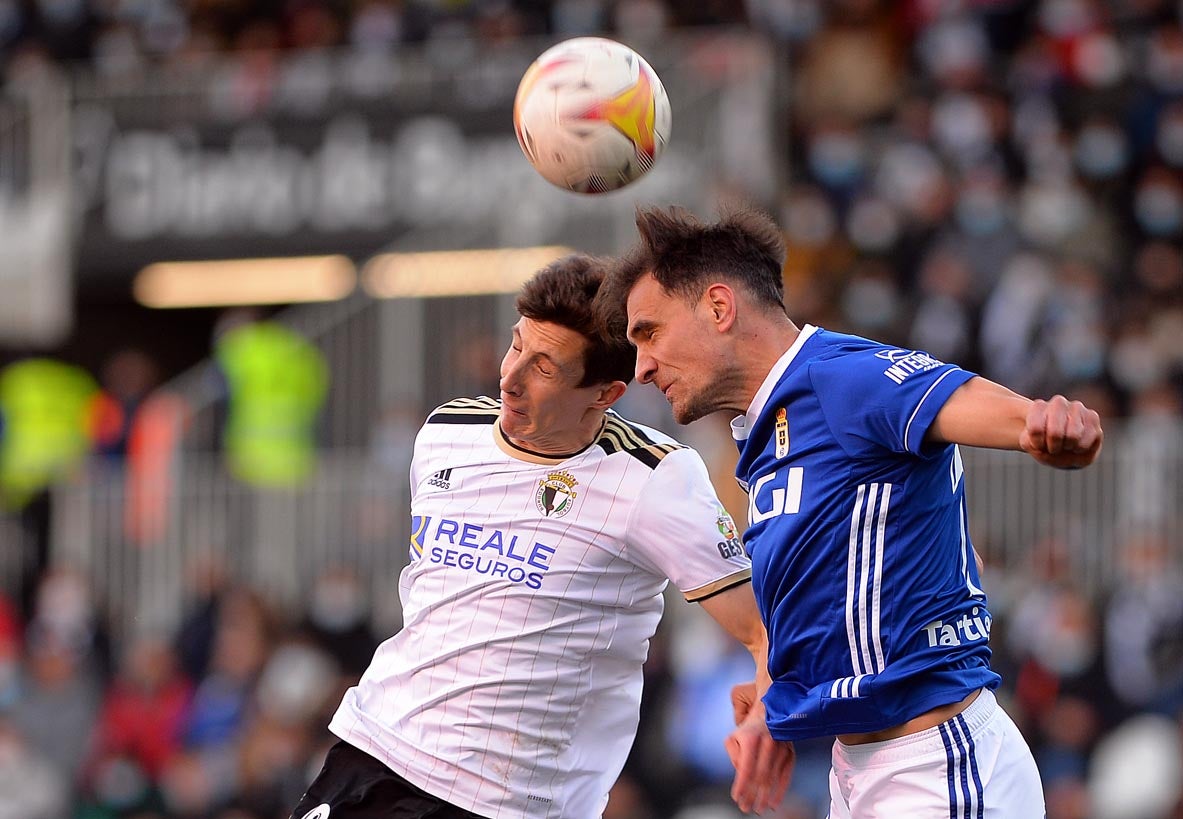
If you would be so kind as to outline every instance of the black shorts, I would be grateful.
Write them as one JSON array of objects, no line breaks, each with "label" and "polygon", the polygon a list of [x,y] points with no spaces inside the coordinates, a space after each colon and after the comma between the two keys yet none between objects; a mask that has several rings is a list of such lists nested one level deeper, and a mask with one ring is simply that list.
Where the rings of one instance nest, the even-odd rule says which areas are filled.
[{"label": "black shorts", "polygon": [[425,792],[410,783],[368,754],[341,740],[329,750],[324,766],[293,811],[292,819],[482,819],[475,814],[457,807]]}]

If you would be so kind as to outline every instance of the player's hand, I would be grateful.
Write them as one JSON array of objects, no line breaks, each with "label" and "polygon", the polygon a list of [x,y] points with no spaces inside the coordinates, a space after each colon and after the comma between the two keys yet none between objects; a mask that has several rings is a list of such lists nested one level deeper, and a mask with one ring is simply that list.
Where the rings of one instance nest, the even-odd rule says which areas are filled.
[{"label": "player's hand", "polygon": [[735,686],[732,691],[732,701],[738,723],[736,728],[724,743],[736,773],[730,796],[743,812],[762,813],[781,805],[790,783],[795,759],[793,743],[774,740],[768,732],[762,705],[757,706],[755,683]]},{"label": "player's hand", "polygon": [[734,722],[737,727],[746,720],[757,700],[757,690],[755,681],[749,681],[733,686],[730,696],[734,715]]},{"label": "player's hand", "polygon": [[1092,463],[1101,450],[1104,436],[1098,413],[1086,407],[1079,401],[1070,401],[1060,394],[1050,399],[1033,401],[1027,415],[1025,428],[1020,437],[1020,447],[1038,462],[1048,466],[1067,469],[1081,468]]}]

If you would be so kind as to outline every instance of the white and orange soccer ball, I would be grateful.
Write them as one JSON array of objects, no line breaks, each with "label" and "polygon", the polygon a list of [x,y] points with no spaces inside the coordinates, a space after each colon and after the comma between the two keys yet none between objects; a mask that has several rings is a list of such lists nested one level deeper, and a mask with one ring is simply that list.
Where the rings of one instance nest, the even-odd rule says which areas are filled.
[{"label": "white and orange soccer ball", "polygon": [[516,135],[525,155],[544,178],[560,188],[581,193],[602,193],[620,188],[648,173],[663,151],[671,131],[671,111],[668,97],[657,74],[633,49],[612,40],[594,37],[581,37],[563,41],[541,54],[524,74],[517,91],[513,113]]}]

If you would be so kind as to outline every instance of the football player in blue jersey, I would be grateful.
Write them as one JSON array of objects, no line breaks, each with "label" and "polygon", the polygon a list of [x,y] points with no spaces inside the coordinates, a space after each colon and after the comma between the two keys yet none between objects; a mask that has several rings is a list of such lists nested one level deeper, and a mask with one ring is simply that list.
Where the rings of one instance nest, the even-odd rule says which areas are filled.
[{"label": "football player in blue jersey", "polygon": [[599,296],[602,316],[637,347],[636,377],[661,389],[680,424],[717,412],[730,412],[739,454],[736,476],[749,495],[747,545],[753,564],[754,590],[769,633],[772,686],[763,699],[772,736],[785,741],[833,735],[830,817],[1044,817],[1044,798],[1037,768],[1022,736],[991,693],[1001,681],[990,665],[990,616],[968,531],[960,445],[1022,451],[1048,467],[1079,468],[1094,462],[1104,439],[1098,413],[1061,396],[1036,401],[925,353],[791,322],[783,302],[782,269],[785,251],[779,228],[764,215],[745,210],[706,225],[681,208],[639,210],[640,242],[614,272]]}]

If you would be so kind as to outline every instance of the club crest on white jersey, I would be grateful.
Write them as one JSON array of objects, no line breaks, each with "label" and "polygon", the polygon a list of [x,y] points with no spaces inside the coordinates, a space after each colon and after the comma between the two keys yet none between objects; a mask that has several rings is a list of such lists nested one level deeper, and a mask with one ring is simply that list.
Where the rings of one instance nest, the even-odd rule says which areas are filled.
[{"label": "club crest on white jersey", "polygon": [[578,484],[577,479],[570,473],[566,471],[550,472],[546,478],[539,481],[539,486],[535,499],[538,510],[547,517],[561,518],[570,511],[577,496],[575,488]]}]

